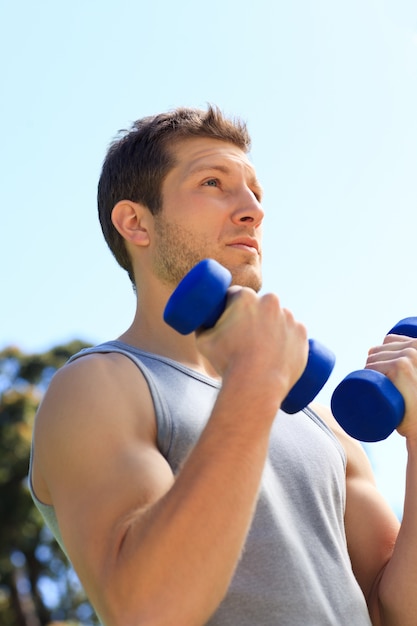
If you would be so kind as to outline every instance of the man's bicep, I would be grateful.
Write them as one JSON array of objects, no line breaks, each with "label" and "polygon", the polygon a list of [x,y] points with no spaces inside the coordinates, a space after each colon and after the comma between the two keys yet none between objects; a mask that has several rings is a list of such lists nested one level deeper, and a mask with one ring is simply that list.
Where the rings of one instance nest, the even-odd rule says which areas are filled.
[{"label": "man's bicep", "polygon": [[356,477],[348,481],[345,521],[347,543],[353,570],[366,598],[370,600],[371,593],[381,571],[391,557],[399,527],[399,522],[381,495],[373,484],[366,480]]},{"label": "man's bicep", "polygon": [[353,571],[364,594],[369,602],[381,571],[391,556],[399,528],[399,523],[391,509],[376,487],[376,483],[370,462],[363,448],[359,442],[353,439],[343,431],[328,409],[315,406],[316,409],[338,438],[346,453],[347,462],[346,473],[346,494],[345,527],[348,549]]},{"label": "man's bicep", "polygon": [[77,367],[62,373],[51,386],[38,414],[35,438],[35,463],[37,471],[41,474],[57,516],[59,526],[68,553],[81,578],[92,582],[92,592],[97,591],[101,573],[116,556],[119,544],[132,517],[158,500],[170,489],[174,480],[170,467],[157,449],[155,421],[152,401],[145,381],[131,362],[118,354],[115,359],[97,359],[93,362],[74,363]]},{"label": "man's bicep", "polygon": [[345,444],[348,456],[347,475],[347,487],[345,521],[347,544],[353,571],[366,599],[373,624],[380,624],[380,607],[378,597],[379,581],[385,567],[392,555],[399,529],[399,522],[391,509],[377,488],[369,461],[362,447],[345,435]]}]

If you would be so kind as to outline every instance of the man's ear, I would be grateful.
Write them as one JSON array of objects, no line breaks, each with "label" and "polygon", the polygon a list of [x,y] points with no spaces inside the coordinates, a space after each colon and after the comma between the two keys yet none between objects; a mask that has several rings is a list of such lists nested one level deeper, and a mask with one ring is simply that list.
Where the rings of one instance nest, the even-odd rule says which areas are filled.
[{"label": "man's ear", "polygon": [[148,246],[150,241],[148,223],[151,218],[151,213],[144,205],[127,200],[121,200],[113,208],[111,217],[113,225],[125,240],[137,246]]}]

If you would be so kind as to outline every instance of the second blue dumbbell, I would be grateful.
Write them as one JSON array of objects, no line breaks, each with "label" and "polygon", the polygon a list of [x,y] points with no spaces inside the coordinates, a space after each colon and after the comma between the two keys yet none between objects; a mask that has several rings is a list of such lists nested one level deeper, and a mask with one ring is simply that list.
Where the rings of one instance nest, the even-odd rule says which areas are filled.
[{"label": "second blue dumbbell", "polygon": [[[368,442],[376,442],[387,438],[399,425],[404,417],[405,405],[402,395],[389,379],[379,372],[369,369],[363,369],[351,373],[336,387],[331,400],[332,411],[337,421],[348,434],[361,441]],[[417,317],[408,317],[399,322],[387,333],[417,338]]]},{"label": "second blue dumbbell", "polygon": [[[196,265],[184,278],[179,284],[169,299],[164,312],[164,320],[177,331],[185,335],[201,328],[208,328],[213,327],[225,309],[228,289],[231,283],[231,275],[229,271],[217,262],[211,259],[205,259]],[[307,365],[301,377],[290,391],[280,407],[287,413],[293,414],[305,408],[316,396],[329,378],[335,363],[335,358],[332,352],[313,339],[310,339]]]}]

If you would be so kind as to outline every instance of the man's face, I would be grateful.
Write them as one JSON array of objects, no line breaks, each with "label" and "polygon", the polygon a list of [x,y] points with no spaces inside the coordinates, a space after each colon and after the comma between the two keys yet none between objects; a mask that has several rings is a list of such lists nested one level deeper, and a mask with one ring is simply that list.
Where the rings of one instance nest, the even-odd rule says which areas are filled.
[{"label": "man's face", "polygon": [[155,230],[154,271],[160,279],[171,286],[176,286],[189,270],[204,258],[213,258],[231,270],[234,284],[249,286],[258,291],[261,286],[261,224],[264,215],[260,203],[262,191],[256,178],[255,171],[246,154],[236,146],[227,142],[209,138],[190,138],[177,143],[174,149],[176,164],[164,180],[162,191],[162,210],[154,219]]}]

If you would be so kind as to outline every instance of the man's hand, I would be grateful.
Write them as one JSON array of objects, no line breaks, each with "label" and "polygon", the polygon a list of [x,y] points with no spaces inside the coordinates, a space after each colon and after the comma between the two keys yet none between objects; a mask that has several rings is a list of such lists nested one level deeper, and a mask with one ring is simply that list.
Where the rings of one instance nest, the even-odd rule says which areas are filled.
[{"label": "man's hand", "polygon": [[375,370],[388,377],[401,393],[404,399],[406,408],[404,418],[397,429],[400,434],[408,438],[417,440],[417,339],[410,338],[399,335],[387,335],[382,345],[369,350],[366,368]]},{"label": "man's hand", "polygon": [[214,327],[198,334],[198,346],[200,351],[211,363],[226,384],[230,375],[235,376],[238,372],[242,380],[242,391],[245,385],[257,388],[262,396],[264,407],[266,399],[270,398],[273,413],[277,411],[282,401],[303,373],[307,362],[308,352],[307,332],[303,325],[295,321],[293,315],[281,306],[277,296],[270,294],[259,296],[250,288],[231,287],[228,294],[228,304],[223,314]]}]

